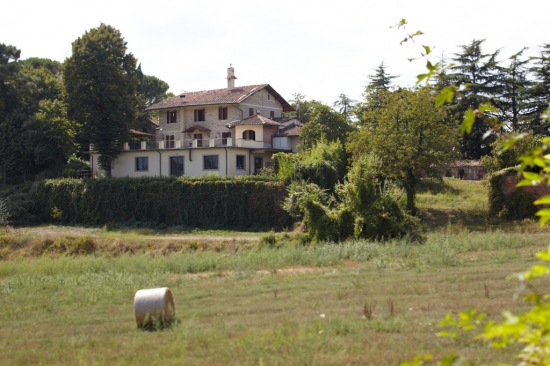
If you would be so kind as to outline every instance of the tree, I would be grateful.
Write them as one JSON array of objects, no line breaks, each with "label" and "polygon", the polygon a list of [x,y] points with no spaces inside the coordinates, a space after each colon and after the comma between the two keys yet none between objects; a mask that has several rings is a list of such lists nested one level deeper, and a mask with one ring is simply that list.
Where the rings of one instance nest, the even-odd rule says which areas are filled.
[{"label": "tree", "polygon": [[298,116],[299,120],[305,123],[309,122],[311,120],[314,109],[316,106],[322,104],[321,102],[314,100],[306,100],[306,95],[300,94],[301,93],[296,93],[291,96],[294,98],[289,101],[292,106],[296,110],[288,115],[293,115]]},{"label": "tree", "polygon": [[152,105],[168,98],[167,92],[169,88],[169,84],[162,80],[154,76],[146,75],[143,74],[141,68],[141,63],[137,70],[137,76],[139,81],[138,92],[140,101],[139,108],[139,128],[145,131],[148,124],[151,119],[158,119],[159,115],[158,110],[152,111],[145,111],[146,108]]},{"label": "tree", "polygon": [[127,53],[127,44],[120,31],[108,25],[101,24],[98,28],[94,28],[87,32],[72,43],[72,56],[66,60],[63,69],[68,105],[68,116],[82,125],[84,134],[90,141],[101,155],[98,160],[100,165],[106,172],[109,177],[111,173],[111,163],[118,154],[121,143],[128,137],[128,131],[137,118],[139,101],[137,93],[138,81],[136,69],[136,59],[131,53]]},{"label": "tree", "polygon": [[497,117],[505,126],[508,131],[523,132],[532,131],[531,119],[535,111],[531,100],[532,88],[532,81],[529,80],[528,73],[528,67],[529,59],[521,59],[525,48],[520,51],[509,58],[509,66],[497,66],[498,73],[497,86],[495,89],[494,105],[498,110]]},{"label": "tree", "polygon": [[349,118],[348,113],[352,110],[354,105],[355,105],[356,101],[351,99],[345,94],[340,94],[337,101],[335,102],[334,102],[333,106],[338,109],[339,112],[344,115],[347,120]]},{"label": "tree", "polygon": [[[500,51],[497,51],[492,54],[485,54],[481,51],[484,40],[473,40],[470,44],[460,46],[462,52],[455,54],[454,60],[455,66],[450,70],[455,72],[450,73],[446,76],[450,83],[454,84],[458,87],[465,87],[462,93],[455,98],[455,116],[460,119],[469,108],[477,108],[478,105],[490,101],[491,96],[496,95],[498,63],[496,59]],[[471,133],[463,136],[461,149],[464,158],[469,159],[479,159],[491,151],[490,144],[494,139],[494,135],[491,134],[490,129],[480,118],[476,118]],[[484,135],[489,132],[489,136]]]},{"label": "tree", "polygon": [[397,76],[392,76],[387,73],[387,68],[383,61],[376,69],[374,69],[375,73],[374,75],[368,75],[369,81],[366,88],[367,93],[372,92],[377,92],[382,90],[386,91],[390,89],[393,79],[397,78]]},{"label": "tree", "polygon": [[535,132],[548,136],[550,135],[550,124],[548,120],[543,117],[545,111],[548,107],[550,103],[550,44],[544,44],[540,53],[540,56],[532,58],[535,64],[531,69],[531,71],[534,75],[536,80],[533,89],[533,95],[535,107],[535,118],[534,122],[535,128]]},{"label": "tree", "polygon": [[432,89],[427,87],[412,90],[404,89],[393,91],[380,92],[376,96],[381,103],[379,108],[372,108],[365,111],[361,123],[361,129],[350,134],[347,149],[352,155],[354,160],[368,153],[373,153],[380,158],[382,162],[379,173],[385,178],[395,180],[401,183],[407,194],[407,209],[414,214],[416,210],[414,203],[417,180],[423,175],[441,176],[441,172],[458,157],[458,127],[449,117],[446,108],[435,108],[436,96]]},{"label": "tree", "polygon": [[300,130],[300,138],[306,147],[310,148],[322,140],[325,140],[329,143],[338,139],[343,146],[345,144],[347,135],[353,129],[346,119],[344,115],[339,113],[327,105],[317,103],[313,109],[311,115],[311,120]]}]

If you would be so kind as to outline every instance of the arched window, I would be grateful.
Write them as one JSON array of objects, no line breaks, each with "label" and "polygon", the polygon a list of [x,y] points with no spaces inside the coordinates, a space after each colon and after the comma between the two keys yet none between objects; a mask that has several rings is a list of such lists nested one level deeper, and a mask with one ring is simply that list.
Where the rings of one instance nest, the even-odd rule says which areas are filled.
[{"label": "arched window", "polygon": [[255,140],[255,131],[251,130],[247,130],[243,132],[243,139],[246,140]]}]

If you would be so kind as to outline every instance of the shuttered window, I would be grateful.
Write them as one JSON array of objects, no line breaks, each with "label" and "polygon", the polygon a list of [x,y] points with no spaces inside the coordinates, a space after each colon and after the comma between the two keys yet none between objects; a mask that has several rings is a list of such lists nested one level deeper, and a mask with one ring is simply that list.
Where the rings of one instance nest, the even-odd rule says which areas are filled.
[{"label": "shuttered window", "polygon": [[167,117],[166,119],[167,123],[176,123],[177,121],[177,111],[167,111]]},{"label": "shuttered window", "polygon": [[201,121],[205,121],[205,110],[204,108],[202,109],[195,109],[194,112],[194,121],[197,122]]},{"label": "shuttered window", "polygon": [[219,107],[218,112],[218,119],[221,120],[227,120],[228,118],[228,108],[226,107]]}]

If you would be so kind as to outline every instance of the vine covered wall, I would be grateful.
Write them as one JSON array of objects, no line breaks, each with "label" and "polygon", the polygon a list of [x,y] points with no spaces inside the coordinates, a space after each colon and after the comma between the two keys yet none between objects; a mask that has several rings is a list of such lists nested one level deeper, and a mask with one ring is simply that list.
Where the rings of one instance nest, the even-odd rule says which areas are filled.
[{"label": "vine covered wall", "polygon": [[280,206],[287,193],[283,182],[257,179],[257,177],[228,178],[201,179],[149,178],[62,179],[41,181],[36,187],[33,197],[37,215],[44,221],[58,220],[67,223],[80,223],[100,225],[112,223],[123,223],[131,221],[163,223],[170,226],[175,225],[206,228],[220,227],[243,228],[282,228],[290,225],[290,217]]},{"label": "vine covered wall", "polygon": [[513,180],[512,185],[514,189],[510,189],[510,184],[509,179],[510,175],[515,173],[515,168],[507,168],[491,174],[488,178],[489,184],[489,215],[498,217],[502,219],[511,220],[520,220],[529,217],[534,217],[537,209],[533,203],[538,197],[535,191],[523,189],[531,187],[521,187],[521,189],[515,189],[515,185],[518,179]]}]

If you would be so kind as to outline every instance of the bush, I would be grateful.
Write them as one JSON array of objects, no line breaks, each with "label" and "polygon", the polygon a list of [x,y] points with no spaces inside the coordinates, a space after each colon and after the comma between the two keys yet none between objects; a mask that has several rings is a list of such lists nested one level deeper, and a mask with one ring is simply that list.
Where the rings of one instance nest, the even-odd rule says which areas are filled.
[{"label": "bush", "polygon": [[336,185],[335,194],[331,195],[316,184],[310,183],[296,183],[290,186],[289,195],[284,204],[284,208],[293,216],[302,219],[307,228],[310,235],[314,240],[323,241],[342,241],[350,237],[380,240],[414,234],[418,226],[418,220],[407,214],[399,202],[404,202],[403,198],[404,192],[395,185],[388,182],[381,183],[377,177],[380,161],[372,155],[362,157],[355,161],[350,170],[344,183]]}]

